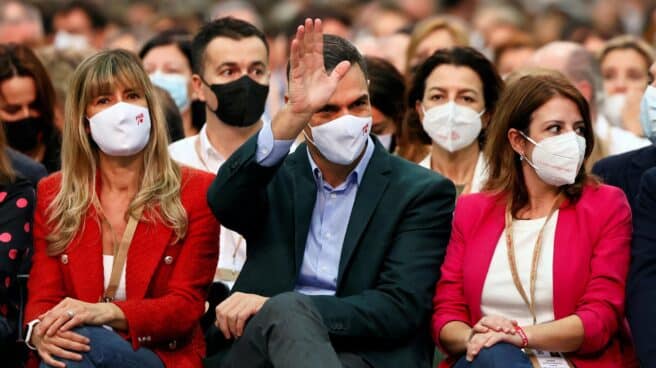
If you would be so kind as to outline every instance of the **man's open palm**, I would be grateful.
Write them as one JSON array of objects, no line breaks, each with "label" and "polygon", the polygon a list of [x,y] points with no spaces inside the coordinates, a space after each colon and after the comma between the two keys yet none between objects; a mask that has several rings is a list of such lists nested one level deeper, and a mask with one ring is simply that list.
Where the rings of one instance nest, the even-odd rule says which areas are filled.
[{"label": "man's open palm", "polygon": [[323,51],[323,34],[321,20],[306,19],[304,25],[299,26],[291,46],[290,60],[289,99],[288,103],[293,113],[302,114],[313,114],[327,103],[335,91],[338,83],[350,68],[350,61],[342,61],[329,73],[325,70]]}]

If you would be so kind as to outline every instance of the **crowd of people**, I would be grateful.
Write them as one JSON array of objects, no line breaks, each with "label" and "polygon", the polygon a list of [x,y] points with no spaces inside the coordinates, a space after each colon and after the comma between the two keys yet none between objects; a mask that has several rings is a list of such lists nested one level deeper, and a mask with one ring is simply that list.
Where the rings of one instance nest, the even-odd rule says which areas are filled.
[{"label": "crowd of people", "polygon": [[345,0],[333,2],[191,1],[186,6],[144,0],[101,6],[95,1],[35,2],[0,0],[0,361],[7,367],[437,367],[656,367],[656,231],[656,7],[644,0],[549,1]]}]

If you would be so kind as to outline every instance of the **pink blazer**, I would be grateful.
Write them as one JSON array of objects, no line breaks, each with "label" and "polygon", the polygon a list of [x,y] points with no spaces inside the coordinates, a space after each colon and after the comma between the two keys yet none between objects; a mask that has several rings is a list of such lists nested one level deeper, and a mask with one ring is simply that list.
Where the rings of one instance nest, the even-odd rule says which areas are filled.
[{"label": "pink blazer", "polygon": [[[632,349],[625,349],[619,331],[624,328],[624,312],[625,284],[630,258],[630,245],[632,228],[630,207],[624,194],[620,189],[605,185],[594,186],[587,185],[578,203],[564,202],[560,208],[556,229],[553,263],[553,297],[555,318],[559,319],[575,314],[582,320],[584,328],[584,342],[578,351],[568,356],[578,368],[622,367],[624,362],[632,356]],[[451,321],[461,321],[472,326],[483,317],[480,306],[484,282],[497,244],[505,225],[505,202],[502,197],[484,193],[460,196],[455,210],[452,233],[436,290],[432,323],[433,338],[439,344],[439,334],[444,325]],[[442,365],[446,367],[455,361],[454,356]]]}]

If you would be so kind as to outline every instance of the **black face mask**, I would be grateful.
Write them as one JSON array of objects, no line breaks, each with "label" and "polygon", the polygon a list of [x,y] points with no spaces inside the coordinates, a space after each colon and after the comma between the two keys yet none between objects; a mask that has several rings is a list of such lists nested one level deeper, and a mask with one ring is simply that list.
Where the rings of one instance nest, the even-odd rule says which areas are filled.
[{"label": "black face mask", "polygon": [[218,101],[218,108],[213,111],[221,121],[229,125],[240,127],[245,127],[250,126],[257,122],[263,114],[269,89],[269,85],[263,85],[256,82],[248,76],[244,76],[234,81],[223,84],[213,84],[208,86],[215,95]]},{"label": "black face mask", "polygon": [[8,144],[13,148],[19,151],[25,152],[34,149],[39,142],[41,131],[44,126],[40,117],[30,117],[12,122],[4,122],[2,123]]}]

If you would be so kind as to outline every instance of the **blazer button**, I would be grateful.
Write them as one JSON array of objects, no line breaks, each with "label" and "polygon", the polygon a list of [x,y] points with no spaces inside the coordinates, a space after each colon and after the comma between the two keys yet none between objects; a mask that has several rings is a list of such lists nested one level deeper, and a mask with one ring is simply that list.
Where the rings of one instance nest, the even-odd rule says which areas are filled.
[{"label": "blazer button", "polygon": [[177,347],[177,342],[178,341],[174,340],[170,342],[168,346],[170,350],[175,350]]},{"label": "blazer button", "polygon": [[166,256],[164,259],[165,264],[169,265],[172,264],[173,260],[173,257],[171,256]]},{"label": "blazer button", "polygon": [[60,258],[62,264],[68,264],[69,258],[68,260],[68,255],[66,254],[62,254]]}]

